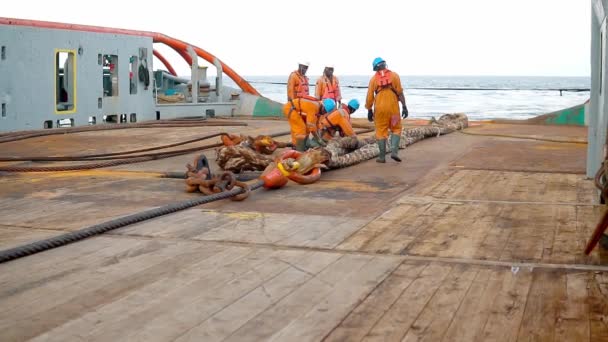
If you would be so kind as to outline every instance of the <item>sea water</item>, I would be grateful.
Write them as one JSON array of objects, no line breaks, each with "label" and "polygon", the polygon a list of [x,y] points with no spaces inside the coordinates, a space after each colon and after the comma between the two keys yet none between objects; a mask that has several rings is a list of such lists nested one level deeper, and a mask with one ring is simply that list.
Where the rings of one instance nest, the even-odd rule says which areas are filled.
[{"label": "sea water", "polygon": [[[525,119],[584,103],[589,99],[589,91],[574,92],[563,91],[560,97],[560,91],[551,89],[589,89],[591,79],[587,77],[485,76],[414,76],[400,75],[402,82],[410,117],[426,119],[448,113],[465,113],[473,120],[482,120],[499,118],[516,119]],[[336,75],[340,80],[342,96],[345,101],[355,98],[361,102],[361,108],[355,113],[354,117],[366,117],[364,106],[370,74],[365,76],[348,76]],[[252,76],[244,77],[264,96],[281,103],[286,102],[286,89],[287,75],[282,76]],[[311,85],[316,83],[318,76],[309,76]],[[415,89],[418,88],[449,88],[444,90],[434,89]],[[226,86],[234,84],[226,77]],[[309,91],[314,95],[314,85]],[[460,90],[465,87],[472,90]]]}]

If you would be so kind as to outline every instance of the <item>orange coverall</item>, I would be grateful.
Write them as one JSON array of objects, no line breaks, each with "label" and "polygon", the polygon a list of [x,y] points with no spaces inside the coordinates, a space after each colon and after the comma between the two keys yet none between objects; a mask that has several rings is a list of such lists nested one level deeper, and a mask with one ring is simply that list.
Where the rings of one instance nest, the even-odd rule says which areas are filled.
[{"label": "orange coverall", "polygon": [[288,79],[287,91],[288,101],[292,99],[299,98],[309,94],[309,88],[308,83],[309,81],[307,76],[303,75],[298,71],[293,71],[290,75]]},{"label": "orange coverall", "polygon": [[376,139],[387,139],[389,129],[393,134],[400,135],[402,129],[398,94],[403,93],[403,88],[401,84],[400,78],[397,73],[391,71],[391,86],[380,88],[376,81],[376,76],[372,77],[369,83],[365,108],[369,110],[374,106],[374,121],[376,129]]},{"label": "orange coverall", "polygon": [[283,113],[287,118],[290,126],[292,142],[295,146],[297,139],[306,139],[310,133],[316,134],[318,116],[321,110],[321,103],[318,101],[302,98],[298,98],[286,103],[283,107]]},{"label": "orange coverall", "polygon": [[350,115],[347,109],[341,108],[330,113],[323,115],[318,121],[318,125],[319,129],[324,131],[323,135],[323,139],[327,141],[333,138],[336,130],[335,128],[339,127],[344,134],[344,136],[354,136],[356,135],[354,131],[350,122]]},{"label": "orange coverall", "polygon": [[315,93],[315,97],[320,100],[327,98],[335,99],[336,103],[342,100],[338,77],[333,76],[331,82],[324,74],[316,81]]}]

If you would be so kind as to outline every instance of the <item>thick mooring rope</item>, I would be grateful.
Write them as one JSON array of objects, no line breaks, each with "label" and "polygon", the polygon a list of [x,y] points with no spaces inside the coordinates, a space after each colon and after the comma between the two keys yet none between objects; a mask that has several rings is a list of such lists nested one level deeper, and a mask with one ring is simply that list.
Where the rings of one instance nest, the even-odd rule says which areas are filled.
[{"label": "thick mooring rope", "polygon": [[[328,164],[329,168],[334,169],[348,167],[376,157],[379,155],[379,149],[376,143],[376,138],[372,137],[363,139],[358,139],[355,137],[346,137],[331,140],[325,149],[329,151],[332,156]],[[417,127],[413,128],[404,128],[402,129],[399,149],[403,149],[421,140],[451,133],[457,130],[461,130],[468,127],[468,117],[464,114],[444,114],[439,120],[431,119],[428,126]],[[390,151],[390,140],[387,147]]]}]

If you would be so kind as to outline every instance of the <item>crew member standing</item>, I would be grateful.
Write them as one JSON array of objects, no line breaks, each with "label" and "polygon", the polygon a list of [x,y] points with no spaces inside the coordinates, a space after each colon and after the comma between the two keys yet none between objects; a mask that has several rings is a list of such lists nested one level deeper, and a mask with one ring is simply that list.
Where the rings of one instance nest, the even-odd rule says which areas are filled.
[{"label": "crew member standing", "polygon": [[298,65],[298,70],[294,71],[289,75],[287,87],[287,92],[288,102],[294,99],[309,96],[309,81],[306,75],[309,66],[309,62],[300,62]]},{"label": "crew member standing", "polygon": [[320,100],[328,98],[333,99],[336,103],[341,104],[341,93],[338,78],[333,75],[334,69],[333,65],[327,65],[324,70],[323,75],[317,80],[315,90],[315,97]]},{"label": "crew member standing", "polygon": [[[373,70],[377,72],[371,79],[369,83],[365,107],[368,109],[368,121],[374,121],[376,130],[376,137],[380,153],[376,161],[380,163],[385,163],[386,143],[390,130],[391,154],[391,158],[397,162],[401,162],[398,151],[402,127],[401,122],[401,118],[405,119],[408,115],[408,111],[399,75],[387,69],[386,61],[379,57],[373,60]],[[399,114],[399,101],[402,105],[401,117]]]}]

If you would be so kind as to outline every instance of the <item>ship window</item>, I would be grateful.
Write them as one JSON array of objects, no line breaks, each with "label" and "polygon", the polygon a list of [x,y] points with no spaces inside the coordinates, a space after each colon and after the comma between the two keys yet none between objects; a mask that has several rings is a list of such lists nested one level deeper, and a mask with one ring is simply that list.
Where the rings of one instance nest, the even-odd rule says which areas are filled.
[{"label": "ship window", "polygon": [[103,121],[107,123],[118,123],[118,116],[116,115],[104,115],[103,117]]},{"label": "ship window", "polygon": [[7,117],[7,108],[6,103],[2,103],[1,106],[1,117]]},{"label": "ship window", "polygon": [[137,94],[137,87],[138,81],[137,83],[138,75],[138,60],[137,56],[132,56],[130,57],[129,70],[130,95],[131,94]]},{"label": "ship window", "polygon": [[55,88],[56,112],[75,112],[76,108],[76,66],[75,53],[71,50],[57,50],[55,56]]},{"label": "ship window", "polygon": [[111,97],[119,95],[119,89],[118,84],[119,84],[118,61],[118,55],[103,55],[103,85],[104,97]]},{"label": "ship window", "polygon": [[51,129],[53,126],[53,121],[51,120],[46,120],[48,121],[44,121],[43,126],[44,129]]},{"label": "ship window", "polygon": [[100,65],[100,67],[103,63],[102,54],[98,54],[98,65]]},{"label": "ship window", "polygon": [[6,58],[6,46],[2,46],[1,49],[0,58],[3,60],[7,59]]},{"label": "ship window", "polygon": [[56,120],[56,127],[60,128],[65,127],[73,127],[74,125],[74,119],[72,118],[68,118],[64,119]]}]

